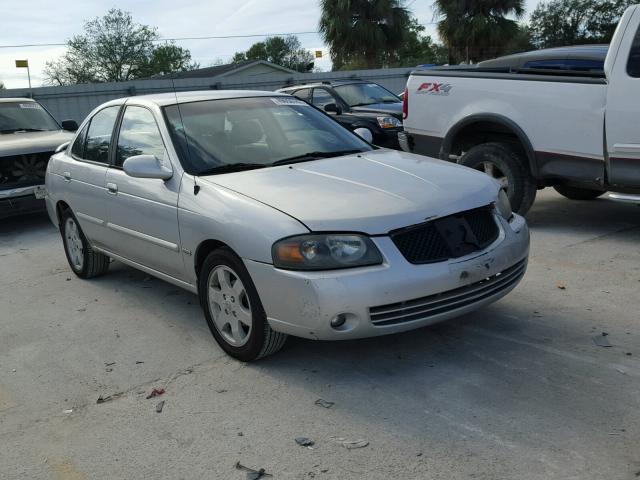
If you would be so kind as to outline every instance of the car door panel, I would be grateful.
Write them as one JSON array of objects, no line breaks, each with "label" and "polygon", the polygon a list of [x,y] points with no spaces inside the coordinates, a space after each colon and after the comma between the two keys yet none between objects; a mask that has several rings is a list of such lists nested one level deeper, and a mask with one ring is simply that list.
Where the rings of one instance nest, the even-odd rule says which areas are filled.
[{"label": "car door panel", "polygon": [[151,154],[165,162],[171,163],[152,112],[144,107],[132,105],[126,107],[122,117],[122,122],[116,142],[115,164],[107,170],[106,181],[108,196],[107,229],[108,247],[110,251],[123,257],[173,277],[180,279],[184,277],[184,266],[181,253],[177,214],[178,197],[180,186],[180,178],[177,174],[169,180],[134,178],[127,175],[122,168],[123,161],[134,155]]},{"label": "car door panel", "polygon": [[[608,156],[607,165],[608,183],[614,186],[624,188],[640,188],[640,123],[638,119],[638,102],[633,100],[640,97],[640,28],[634,33],[630,32],[624,36],[619,52],[631,52],[627,58],[620,58],[620,53],[615,62],[607,94],[606,127],[606,133]],[[640,16],[640,11],[636,11],[634,16]]]},{"label": "car door panel", "polygon": [[67,201],[87,238],[96,246],[104,246],[103,241],[107,216],[105,179],[108,166],[108,153],[111,136],[120,106],[111,106],[97,112],[87,124],[76,138],[66,162],[61,165],[62,170],[60,174],[68,185],[67,192]]}]

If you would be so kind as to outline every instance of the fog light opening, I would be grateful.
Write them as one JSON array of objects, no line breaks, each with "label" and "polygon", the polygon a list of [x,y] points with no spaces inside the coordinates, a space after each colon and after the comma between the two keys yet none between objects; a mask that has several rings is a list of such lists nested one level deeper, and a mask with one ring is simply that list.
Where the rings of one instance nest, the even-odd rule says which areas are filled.
[{"label": "fog light opening", "polygon": [[333,318],[330,322],[331,327],[335,329],[342,327],[345,323],[347,319],[346,315],[344,314],[338,314],[337,316]]}]

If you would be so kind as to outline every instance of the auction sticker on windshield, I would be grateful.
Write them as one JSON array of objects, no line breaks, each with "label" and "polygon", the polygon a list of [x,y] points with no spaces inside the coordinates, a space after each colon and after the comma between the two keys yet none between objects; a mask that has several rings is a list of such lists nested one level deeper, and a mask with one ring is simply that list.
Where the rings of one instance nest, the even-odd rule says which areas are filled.
[{"label": "auction sticker on windshield", "polygon": [[23,103],[19,104],[19,107],[23,109],[41,109],[41,106],[37,103],[33,102],[35,103]]},{"label": "auction sticker on windshield", "polygon": [[301,100],[296,98],[282,97],[277,97],[273,98],[273,96],[271,99],[275,104],[280,105],[290,105],[305,106],[309,106],[309,104]]}]

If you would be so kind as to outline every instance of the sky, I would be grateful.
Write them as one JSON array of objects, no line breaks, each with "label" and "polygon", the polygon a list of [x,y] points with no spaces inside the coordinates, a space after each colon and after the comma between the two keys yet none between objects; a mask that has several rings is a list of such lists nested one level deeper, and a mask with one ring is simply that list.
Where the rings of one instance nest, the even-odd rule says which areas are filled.
[{"label": "sky", "polygon": [[[131,12],[136,22],[157,27],[162,38],[316,32],[320,15],[319,0],[179,0],[114,0],[110,1],[74,0],[61,1],[51,0],[0,0],[1,21],[0,46],[41,43],[63,43],[73,35],[81,33],[84,21],[101,16],[114,7]],[[41,86],[43,81],[42,71],[47,61],[59,58],[65,51],[64,45],[51,47],[0,48],[0,79],[7,88],[24,88],[28,86],[26,69],[16,69],[15,59],[29,59],[32,87]],[[250,38],[187,40],[175,42],[191,51],[193,59],[202,66],[209,66],[219,59],[228,62],[235,52],[245,50],[262,38]],[[432,0],[407,0],[406,4],[421,23],[427,27],[427,32],[435,37]],[[331,67],[327,49],[319,34],[298,35],[303,47],[311,51],[323,50],[323,58],[316,61],[316,66],[329,71]],[[527,12],[531,12],[541,0],[525,0]]]}]

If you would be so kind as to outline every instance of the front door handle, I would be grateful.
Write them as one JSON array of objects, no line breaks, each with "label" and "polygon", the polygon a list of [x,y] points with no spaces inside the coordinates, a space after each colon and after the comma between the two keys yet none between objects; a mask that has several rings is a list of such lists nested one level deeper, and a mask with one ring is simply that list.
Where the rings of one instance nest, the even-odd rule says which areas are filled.
[{"label": "front door handle", "polygon": [[106,186],[109,194],[117,194],[118,190],[118,188],[116,184],[114,183],[107,183]]},{"label": "front door handle", "polygon": [[71,173],[69,172],[63,172],[63,176],[66,182],[67,180],[67,182],[71,181]]}]

